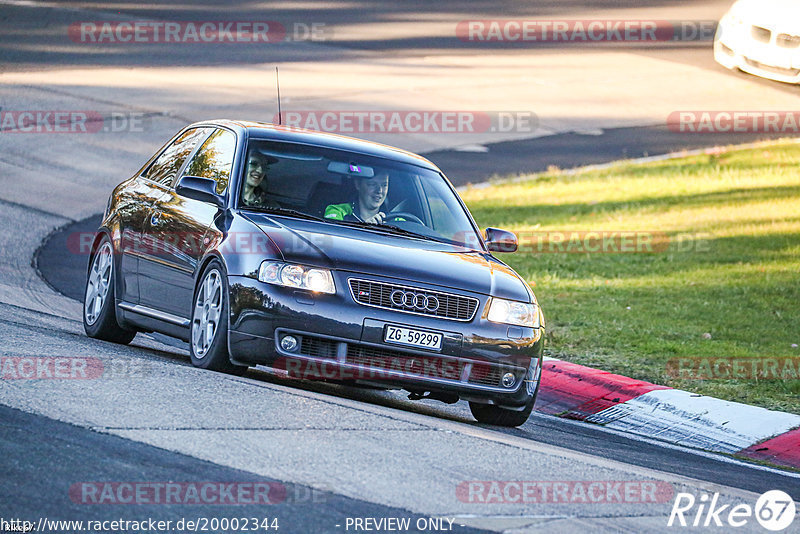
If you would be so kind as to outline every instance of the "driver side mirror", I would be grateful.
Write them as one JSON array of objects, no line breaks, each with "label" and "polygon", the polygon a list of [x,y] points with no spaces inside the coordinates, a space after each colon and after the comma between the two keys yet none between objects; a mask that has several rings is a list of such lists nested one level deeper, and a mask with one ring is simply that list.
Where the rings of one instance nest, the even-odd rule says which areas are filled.
[{"label": "driver side mirror", "polygon": [[496,252],[515,252],[518,247],[518,243],[517,236],[512,232],[505,230],[490,227],[486,229],[486,244],[489,251]]},{"label": "driver side mirror", "polygon": [[224,207],[225,201],[223,197],[219,196],[216,192],[217,182],[209,178],[184,175],[178,182],[175,189],[178,195],[214,205],[220,209]]}]

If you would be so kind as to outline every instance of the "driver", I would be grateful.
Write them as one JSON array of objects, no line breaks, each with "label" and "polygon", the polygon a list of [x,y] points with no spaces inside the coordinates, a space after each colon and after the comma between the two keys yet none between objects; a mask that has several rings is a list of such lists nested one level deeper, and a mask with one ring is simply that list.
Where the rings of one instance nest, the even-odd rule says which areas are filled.
[{"label": "driver", "polygon": [[327,205],[323,217],[331,219],[357,221],[373,224],[380,224],[384,222],[388,209],[385,203],[388,194],[389,180],[388,171],[379,171],[371,178],[356,177],[354,183],[357,193],[357,199],[349,203]]},{"label": "driver", "polygon": [[270,156],[265,155],[255,148],[251,148],[248,152],[246,173],[242,191],[242,200],[244,205],[249,207],[272,208],[280,208],[280,205],[272,199],[268,198],[267,194],[260,186],[267,176],[269,166],[279,160]]}]

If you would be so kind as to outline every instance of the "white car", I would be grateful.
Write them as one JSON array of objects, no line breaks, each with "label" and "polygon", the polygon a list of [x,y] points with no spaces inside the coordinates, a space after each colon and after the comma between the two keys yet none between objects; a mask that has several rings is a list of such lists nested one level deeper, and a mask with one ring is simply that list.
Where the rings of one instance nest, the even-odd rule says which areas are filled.
[{"label": "white car", "polygon": [[796,84],[800,83],[800,0],[737,0],[719,22],[714,42],[714,55],[717,62],[730,69],[737,69],[762,77],[783,82]]}]

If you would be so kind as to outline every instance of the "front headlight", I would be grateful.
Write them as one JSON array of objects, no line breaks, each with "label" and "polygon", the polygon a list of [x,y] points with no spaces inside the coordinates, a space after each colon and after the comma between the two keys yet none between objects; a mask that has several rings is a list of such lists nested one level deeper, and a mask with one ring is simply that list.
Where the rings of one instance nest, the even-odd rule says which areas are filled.
[{"label": "front headlight", "polygon": [[526,303],[496,298],[492,298],[487,319],[492,322],[535,328],[539,328],[539,315],[538,308],[536,303]]},{"label": "front headlight", "polygon": [[278,285],[313,291],[313,292],[335,294],[334,280],[329,270],[294,264],[289,264],[278,261],[265,261],[259,266],[258,279],[263,282]]}]

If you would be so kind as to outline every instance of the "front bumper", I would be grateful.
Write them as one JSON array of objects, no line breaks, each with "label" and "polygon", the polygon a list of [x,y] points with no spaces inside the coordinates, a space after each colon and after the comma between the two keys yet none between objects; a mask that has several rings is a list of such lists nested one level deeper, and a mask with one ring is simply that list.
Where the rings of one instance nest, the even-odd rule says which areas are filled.
[{"label": "front bumper", "polygon": [[720,64],[729,69],[738,69],[753,75],[786,83],[800,84],[800,49],[788,49],[777,44],[775,34],[766,42],[760,42],[754,39],[748,32],[747,28],[741,28],[731,23],[722,23],[719,28],[714,43],[714,58]]},{"label": "front bumper", "polygon": [[[480,300],[477,312],[470,321],[464,322],[366,306],[355,302],[347,288],[348,273],[335,273],[337,293],[333,295],[313,295],[307,292],[266,284],[249,277],[229,276],[230,298],[229,349],[233,362],[249,365],[267,365],[286,370],[292,377],[352,382],[388,388],[401,388],[420,393],[431,392],[457,396],[462,399],[521,408],[533,397],[540,375],[544,329],[510,327],[485,320],[486,296],[467,294]],[[391,344],[383,341],[386,325],[402,326],[442,333],[442,350],[435,351]],[[298,341],[297,348],[288,351],[281,348],[280,339],[290,334]],[[511,387],[503,384],[503,374],[512,373],[515,381]]]}]

